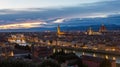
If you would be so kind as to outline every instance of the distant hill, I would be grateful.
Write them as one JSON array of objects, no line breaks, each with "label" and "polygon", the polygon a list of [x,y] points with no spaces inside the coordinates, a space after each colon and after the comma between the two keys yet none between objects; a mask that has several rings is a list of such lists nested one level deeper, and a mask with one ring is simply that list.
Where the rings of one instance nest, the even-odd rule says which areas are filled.
[{"label": "distant hill", "polygon": [[[103,23],[107,29],[110,30],[120,30],[120,15],[116,16],[112,16],[105,18],[85,18],[79,19],[81,18],[75,18],[67,20],[66,19],[63,23],[59,23],[60,25],[61,30],[64,31],[85,31],[90,27],[92,27],[93,30],[98,31],[99,28]],[[0,32],[27,32],[25,31],[32,32],[47,31],[56,31],[56,28],[58,24],[55,24],[55,23],[50,26],[52,27],[48,27],[51,25],[47,25],[44,27],[40,27],[25,29],[16,29],[4,30],[0,30]],[[55,21],[53,20],[48,20],[50,21],[46,21],[51,24],[52,21]]]},{"label": "distant hill", "polygon": [[[0,32],[36,32],[49,31],[56,31],[56,27],[48,28],[37,27],[37,28],[23,29],[14,29],[4,30],[0,30]],[[91,25],[89,26],[62,26],[61,29],[63,31],[86,31],[89,27],[93,27],[92,28],[94,31],[98,31],[101,25]],[[112,24],[114,25],[106,25],[104,26],[108,29],[106,30],[120,30],[120,25],[116,25]]]}]

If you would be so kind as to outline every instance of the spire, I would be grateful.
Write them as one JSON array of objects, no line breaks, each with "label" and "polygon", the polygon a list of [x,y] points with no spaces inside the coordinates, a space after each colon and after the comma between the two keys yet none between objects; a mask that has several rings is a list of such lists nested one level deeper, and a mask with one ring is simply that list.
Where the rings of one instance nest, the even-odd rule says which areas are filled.
[{"label": "spire", "polygon": [[89,27],[88,34],[91,35],[93,34],[93,31],[91,27]]},{"label": "spire", "polygon": [[62,35],[66,33],[62,32],[61,32],[59,24],[57,28],[57,33],[58,35]]},{"label": "spire", "polygon": [[60,32],[60,26],[58,24],[57,31],[58,35]]}]

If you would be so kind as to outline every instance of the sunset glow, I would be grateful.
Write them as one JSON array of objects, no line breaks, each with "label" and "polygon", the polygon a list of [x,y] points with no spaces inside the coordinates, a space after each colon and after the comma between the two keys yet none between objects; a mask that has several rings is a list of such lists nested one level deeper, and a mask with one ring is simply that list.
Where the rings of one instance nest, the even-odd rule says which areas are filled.
[{"label": "sunset glow", "polygon": [[0,29],[13,29],[26,28],[30,28],[37,27],[41,27],[42,24],[47,24],[44,22],[36,22],[32,23],[17,23],[19,24],[15,23],[17,24],[12,24],[0,25]]}]

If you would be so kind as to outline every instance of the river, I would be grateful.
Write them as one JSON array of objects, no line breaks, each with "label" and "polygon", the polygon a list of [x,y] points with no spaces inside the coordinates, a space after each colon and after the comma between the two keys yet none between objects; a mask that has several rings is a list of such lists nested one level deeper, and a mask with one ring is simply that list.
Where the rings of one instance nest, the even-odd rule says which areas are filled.
[{"label": "river", "polygon": [[[72,50],[64,49],[64,52],[67,53],[73,52],[74,53],[78,56],[81,57],[79,56],[86,55],[96,57],[104,58],[109,59],[116,60],[116,63],[120,63],[120,56],[114,55],[110,55],[98,53],[95,53],[85,52]],[[60,50],[61,52],[61,49],[57,49],[58,53]],[[53,53],[54,51],[55,53],[56,49],[53,49]]]}]

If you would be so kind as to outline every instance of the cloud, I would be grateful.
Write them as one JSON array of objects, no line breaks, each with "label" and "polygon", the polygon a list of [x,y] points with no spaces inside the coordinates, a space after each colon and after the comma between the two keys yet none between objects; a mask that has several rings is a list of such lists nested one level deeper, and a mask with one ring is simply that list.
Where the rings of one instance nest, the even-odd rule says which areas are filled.
[{"label": "cloud", "polygon": [[36,22],[32,23],[28,22],[30,23],[20,23],[12,24],[0,25],[0,29],[19,29],[24,28],[22,29],[26,28],[29,28],[40,27],[45,24],[48,24],[44,22]]},{"label": "cloud", "polygon": [[59,8],[73,6],[77,6],[78,4],[91,3],[105,1],[107,0],[74,0],[76,1],[72,0],[71,1],[67,0],[59,0],[61,1],[57,0],[0,0],[0,4],[3,6],[0,6],[0,9],[9,8],[32,8],[33,6],[33,8],[37,7],[42,8]]},{"label": "cloud", "polygon": [[[20,9],[10,9],[0,10],[0,24],[12,24],[24,22],[28,21],[41,20],[45,21],[47,24],[54,23],[52,22],[56,23],[60,23],[67,19],[74,18],[94,18],[98,17],[96,18],[100,17],[104,18],[108,17],[112,15],[116,15],[120,14],[120,8],[119,10],[120,4],[119,0],[110,0],[112,1],[96,2],[98,3],[83,4],[82,6],[80,5],[72,7],[70,6],[71,7],[57,8],[46,9],[36,8]],[[61,18],[66,18],[64,19],[59,19]],[[33,21],[32,23],[34,23]]]},{"label": "cloud", "polygon": [[54,21],[52,22],[55,23],[63,23],[65,19],[61,18],[62,19],[57,19]]}]

